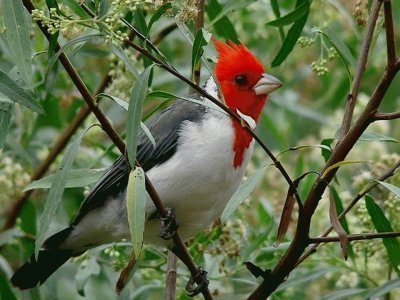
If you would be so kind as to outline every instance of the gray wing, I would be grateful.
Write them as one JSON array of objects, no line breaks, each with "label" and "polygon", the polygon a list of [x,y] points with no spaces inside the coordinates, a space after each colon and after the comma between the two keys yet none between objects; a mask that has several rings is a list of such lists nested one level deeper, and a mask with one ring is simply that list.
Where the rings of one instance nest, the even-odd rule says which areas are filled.
[{"label": "gray wing", "polygon": [[[149,138],[141,131],[137,151],[137,159],[144,171],[148,171],[155,166],[161,164],[174,155],[178,144],[179,135],[179,131],[183,122],[187,121],[194,122],[200,122],[207,108],[205,106],[182,100],[176,100],[172,105],[153,118],[148,125],[149,130],[152,134],[156,142],[156,147],[154,147]],[[116,160],[107,173],[103,175],[84,200],[78,213],[71,224],[76,225],[89,211],[102,206],[105,201],[111,197],[114,198],[119,196],[126,188],[130,170],[129,165],[125,158],[122,156]]]}]

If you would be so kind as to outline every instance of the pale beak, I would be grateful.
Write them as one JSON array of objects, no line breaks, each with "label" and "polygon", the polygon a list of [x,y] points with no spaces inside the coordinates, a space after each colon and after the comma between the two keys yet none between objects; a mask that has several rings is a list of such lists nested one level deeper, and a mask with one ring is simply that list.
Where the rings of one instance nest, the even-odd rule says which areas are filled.
[{"label": "pale beak", "polygon": [[282,86],[282,82],[276,78],[268,74],[264,73],[263,73],[261,79],[257,82],[253,88],[254,92],[255,90],[256,95],[262,95],[269,94]]}]

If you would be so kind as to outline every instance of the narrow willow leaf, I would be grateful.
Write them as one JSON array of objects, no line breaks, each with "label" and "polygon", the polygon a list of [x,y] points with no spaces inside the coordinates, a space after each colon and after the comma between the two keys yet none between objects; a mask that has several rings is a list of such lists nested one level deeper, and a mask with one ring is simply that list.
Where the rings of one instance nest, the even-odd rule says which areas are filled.
[{"label": "narrow willow leaf", "polygon": [[202,28],[197,32],[195,39],[194,40],[192,51],[192,69],[194,72],[196,64],[200,61],[203,51],[203,47],[207,45],[210,41],[211,37],[211,34]]},{"label": "narrow willow leaf", "polygon": [[60,166],[56,173],[50,189],[45,202],[43,211],[42,215],[39,220],[39,224],[37,238],[35,245],[35,252],[36,258],[44,240],[49,227],[51,221],[54,217],[59,206],[61,202],[66,182],[67,182],[67,175],[70,170],[72,166],[73,161],[79,148],[80,143],[85,133],[91,128],[96,125],[92,125],[92,126],[82,132],[71,144],[67,149],[63,158]]},{"label": "narrow willow leaf", "polygon": [[98,39],[104,37],[100,34],[96,33],[94,34],[89,34],[81,36],[78,37],[71,40],[66,43],[53,55],[52,55],[50,60],[49,60],[47,72],[47,76],[60,56],[60,54],[64,52],[73,46],[80,43],[84,44],[89,41],[91,40]]},{"label": "narrow willow leaf", "polygon": [[266,25],[268,25],[276,27],[280,27],[292,24],[293,23],[305,15],[309,13],[311,2],[306,1],[297,6],[293,11],[288,14],[277,19],[266,23]]},{"label": "narrow willow leaf", "polygon": [[[365,201],[367,210],[370,216],[375,228],[378,232],[393,232],[393,230],[390,223],[379,206],[375,202],[371,196],[367,194],[365,197]],[[398,267],[400,263],[400,244],[396,238],[383,238],[383,243],[385,247],[391,264],[394,269],[400,278],[400,271]]]},{"label": "narrow willow leaf", "polygon": [[131,257],[126,267],[123,269],[117,282],[115,290],[116,290],[117,295],[121,295],[120,294],[133,274],[133,268],[135,267],[137,260],[134,250],[131,255]]},{"label": "narrow willow leaf", "polygon": [[359,139],[361,141],[372,141],[389,142],[393,142],[400,143],[400,141],[392,137],[389,137],[379,133],[369,132],[364,132]]},{"label": "narrow willow leaf", "polygon": [[[238,37],[238,36],[232,23],[226,15],[219,20],[213,24],[213,27],[217,34],[227,40],[230,40],[235,42],[239,42]],[[211,21],[213,21],[215,17],[217,17],[220,12],[222,11],[223,7],[223,6],[219,4],[217,0],[209,0],[211,1],[207,1],[205,9],[208,16]]]},{"label": "narrow willow leaf", "polygon": [[148,24],[147,29],[147,33],[146,35],[148,38],[152,25],[161,18],[161,16],[165,14],[166,11],[172,8],[172,4],[170,2],[166,2],[168,3],[165,3],[156,10],[152,16]]},{"label": "narrow willow leaf", "polygon": [[208,28],[209,28],[215,24],[218,21],[229,13],[231,12],[248,6],[254,2],[256,1],[254,0],[239,0],[235,1],[230,1],[225,5],[224,6],[223,10],[208,24]]},{"label": "narrow willow leaf", "polygon": [[329,199],[330,206],[329,207],[329,212],[330,222],[333,228],[338,235],[340,244],[341,246],[343,255],[345,260],[347,260],[348,256],[348,237],[346,232],[343,228],[340,221],[339,222],[335,201],[332,192],[330,192]]},{"label": "narrow willow leaf", "polygon": [[130,172],[127,190],[127,208],[128,220],[133,248],[134,253],[137,258],[139,257],[142,248],[145,219],[146,190],[145,187],[145,175],[143,169],[139,167],[137,167]]},{"label": "narrow willow leaf", "polygon": [[[107,93],[101,93],[96,96],[97,97],[105,97],[110,99],[114,101],[119,105],[126,110],[128,110],[129,104],[124,100],[118,97],[106,94]],[[148,137],[154,148],[156,147],[156,144],[155,139],[148,128],[145,123],[141,122],[140,125],[141,128],[146,135]]]},{"label": "narrow willow leaf", "polygon": [[376,299],[380,299],[381,296],[383,296],[391,291],[396,288],[400,287],[400,279],[394,279],[388,281],[382,285],[374,289],[370,290],[368,294],[364,297],[365,300]]},{"label": "narrow willow leaf", "polygon": [[30,39],[30,23],[26,18],[25,12],[26,12],[21,0],[2,0],[2,8],[4,23],[6,29],[7,37],[10,53],[28,89],[33,89],[32,58],[32,51]]},{"label": "narrow willow leaf", "polygon": [[[280,65],[287,57],[293,49],[297,42],[297,41],[301,34],[308,18],[308,12],[295,22],[288,31],[285,39],[278,53],[271,63],[271,67],[276,67]],[[297,0],[296,7],[297,7],[303,3],[309,0]]]},{"label": "narrow willow leaf", "polygon": [[[69,170],[66,174],[66,179],[65,188],[84,187],[98,181],[107,170],[103,168],[101,169],[79,169]],[[47,176],[40,179],[32,182],[23,190],[24,192],[29,190],[36,189],[47,189],[51,187],[57,175],[53,174],[48,176]]]},{"label": "narrow willow leaf", "polygon": [[363,288],[348,288],[350,289],[345,289],[339,290],[319,298],[319,300],[330,300],[349,299],[354,299],[349,297],[352,296],[358,295],[365,292],[367,290]]},{"label": "narrow willow leaf", "polygon": [[303,149],[312,148],[319,148],[324,149],[328,151],[332,150],[329,148],[331,147],[321,144],[317,144],[315,145],[302,145],[291,147],[281,152],[277,155],[277,157],[289,151],[295,151]]},{"label": "narrow willow leaf", "polygon": [[321,144],[326,146],[330,149],[328,150],[321,148],[321,154],[326,162],[328,161],[330,157],[332,152],[332,148],[331,146],[333,142],[333,139],[323,139],[321,142]]},{"label": "narrow willow leaf", "polygon": [[43,113],[44,111],[40,104],[29,94],[25,90],[21,88],[19,84],[8,77],[9,76],[0,70],[0,93],[4,94],[8,99],[14,102],[17,102],[34,111],[38,113]]},{"label": "narrow willow leaf", "polygon": [[11,288],[10,283],[7,277],[2,275],[1,277],[0,275],[0,299],[15,300],[17,300],[17,298],[15,294],[14,293],[15,288]]},{"label": "narrow willow leaf", "polygon": [[317,268],[319,269],[309,271],[305,274],[301,274],[296,277],[292,277],[279,286],[276,290],[277,291],[281,291],[287,289],[287,288],[297,286],[301,284],[321,278],[321,276],[326,276],[326,275],[329,271],[329,269],[325,269]]},{"label": "narrow willow leaf", "polygon": [[2,148],[7,135],[10,127],[13,108],[14,106],[12,102],[0,100],[0,149]]},{"label": "narrow willow leaf", "polygon": [[370,163],[370,161],[364,160],[349,160],[347,161],[343,161],[336,163],[333,165],[327,168],[323,174],[322,174],[321,178],[323,178],[331,171],[342,166],[352,164],[366,163]]},{"label": "narrow willow leaf", "polygon": [[132,90],[130,97],[128,110],[126,131],[127,135],[127,151],[130,165],[133,169],[135,165],[139,128],[141,121],[143,110],[143,104],[146,93],[148,87],[148,83],[153,64],[144,70],[140,75],[139,79],[135,83]]},{"label": "narrow willow leaf", "polygon": [[[271,0],[271,7],[276,18],[280,18],[281,17],[279,5],[277,0]],[[282,42],[285,38],[285,34],[282,27],[279,27],[279,31]]]},{"label": "narrow willow leaf", "polygon": [[126,54],[121,47],[114,44],[108,44],[110,50],[124,62],[126,68],[133,74],[136,79],[136,80],[140,80],[140,76],[134,65],[132,61]]},{"label": "narrow willow leaf", "polygon": [[248,198],[262,178],[266,170],[266,166],[262,168],[257,170],[249,176],[247,180],[240,185],[240,186],[229,201],[223,212],[221,216],[221,222],[225,222],[231,215],[240,205],[244,200]]},{"label": "narrow willow leaf", "polygon": [[[295,198],[294,194],[295,190],[294,190],[290,187],[289,187],[286,198],[283,210],[281,216],[279,225],[278,230],[277,238],[273,246],[278,247],[282,242],[287,232],[290,222],[295,202]],[[308,171],[303,174],[294,180],[292,184],[296,190],[301,180],[305,178],[305,177],[310,174],[315,172],[312,171]]]},{"label": "narrow willow leaf", "polygon": [[77,15],[83,19],[87,19],[89,16],[87,12],[82,8],[76,0],[62,0],[63,3],[67,6]]},{"label": "narrow willow leaf", "polygon": [[226,112],[212,102],[207,100],[200,100],[192,98],[184,97],[173,94],[168,92],[162,91],[154,91],[147,94],[147,97],[157,97],[164,98],[168,99],[175,98],[191,102],[197,104],[202,105],[207,107],[218,111],[222,113],[227,114]]},{"label": "narrow willow leaf", "polygon": [[400,197],[400,188],[389,183],[384,182],[382,181],[378,181],[378,182],[393,193],[398,197]]}]

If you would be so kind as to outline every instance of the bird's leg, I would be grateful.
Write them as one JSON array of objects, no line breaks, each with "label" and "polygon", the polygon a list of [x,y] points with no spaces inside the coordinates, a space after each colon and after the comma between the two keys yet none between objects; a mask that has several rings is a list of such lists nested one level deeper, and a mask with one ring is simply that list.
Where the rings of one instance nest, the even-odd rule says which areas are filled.
[{"label": "bird's leg", "polygon": [[246,267],[250,272],[251,274],[257,278],[261,276],[262,278],[267,279],[269,276],[271,272],[271,270],[269,269],[264,270],[259,267],[253,263],[248,261],[246,262],[244,262],[244,263]]},{"label": "bird's leg", "polygon": [[159,234],[159,235],[162,239],[167,240],[171,239],[179,227],[179,223],[176,218],[174,211],[172,208],[167,208],[167,215],[164,217],[160,217],[161,223],[161,228]]},{"label": "bird's leg", "polygon": [[[197,267],[196,274],[191,276],[187,284],[186,285],[186,291],[188,292],[188,296],[193,297],[197,295],[207,288],[209,284],[208,276],[208,272],[201,267]],[[180,250],[175,246],[170,249],[178,258],[180,258],[183,262],[183,263],[187,264],[185,261],[184,256],[182,256]]]}]

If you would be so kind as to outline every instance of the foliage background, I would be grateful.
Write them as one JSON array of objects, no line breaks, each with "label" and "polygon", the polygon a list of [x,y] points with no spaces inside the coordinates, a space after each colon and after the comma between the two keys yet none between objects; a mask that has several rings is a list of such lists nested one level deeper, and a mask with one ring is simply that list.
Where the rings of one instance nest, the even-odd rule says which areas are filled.
[{"label": "foliage background", "polygon": [[[366,1],[312,0],[308,18],[300,39],[285,61],[274,69],[270,65],[283,43],[280,29],[266,24],[276,18],[269,0],[249,1],[213,1],[206,1],[205,28],[220,40],[235,34],[263,61],[270,72],[284,83],[284,87],[271,95],[261,117],[257,132],[275,153],[300,145],[320,145],[324,139],[334,139],[340,125],[350,84],[346,66],[327,39],[317,32],[316,28],[335,36],[349,53],[348,67],[353,75],[358,56],[370,4]],[[131,281],[119,297],[113,291],[120,272],[130,258],[131,246],[126,242],[96,248],[66,264],[41,287],[28,292],[20,292],[10,287],[8,279],[16,268],[33,253],[37,225],[47,193],[47,189],[38,189],[25,205],[15,228],[0,234],[0,286],[3,299],[161,299],[165,283],[166,251],[146,246]],[[196,262],[209,271],[210,287],[217,299],[244,299],[256,286],[258,281],[245,269],[243,262],[251,261],[266,268],[272,268],[288,245],[293,233],[291,227],[284,242],[274,248],[280,215],[288,187],[276,168],[268,167],[256,190],[224,224],[216,222],[210,230],[199,234],[190,244],[189,248]],[[40,115],[18,104],[12,105],[12,117],[0,157],[0,225],[6,220],[7,212],[29,181],[29,176],[52,147],[55,140],[85,103],[60,64],[47,53],[48,44],[34,24],[29,31],[32,49],[33,94],[45,110],[45,114]],[[352,255],[344,262],[339,244],[325,245],[295,270],[284,284],[273,294],[272,299],[361,299],[388,289],[384,299],[398,299],[400,282],[391,266],[381,240],[352,242]],[[66,27],[61,29],[58,40],[63,45],[82,36],[86,40],[66,48],[67,54],[91,91],[95,91],[104,76],[109,73],[113,79],[105,93],[128,100],[135,77],[113,53],[103,37],[86,38],[98,32],[94,23],[69,21],[82,19],[71,7],[71,1],[58,0],[59,8],[65,15]],[[370,134],[356,144],[348,159],[363,162],[342,167],[333,186],[344,206],[367,184],[399,160],[400,125],[398,120],[377,122],[367,130]],[[97,126],[85,134],[73,164],[74,169],[97,169],[109,166],[119,154],[105,134]],[[361,111],[377,83],[384,68],[386,57],[383,20],[380,16],[356,108],[356,114]],[[158,48],[180,72],[189,78],[191,70],[191,46],[178,28],[161,41]],[[293,178],[311,170],[318,171],[325,162],[320,148],[312,146],[284,153],[278,157]],[[81,187],[67,188],[56,216],[51,223],[50,233],[63,228],[73,216],[92,182],[80,182]],[[121,12],[142,30],[155,12],[153,4],[142,1],[114,2],[107,12],[109,18],[120,16],[112,8],[121,4]],[[173,11],[155,22],[149,34],[150,38],[170,24],[183,21],[193,28],[193,1],[173,1]],[[400,197],[379,186],[370,193],[382,209],[396,232],[400,230],[398,215]],[[0,70],[27,88],[16,68],[6,35],[3,16],[0,20]],[[187,86],[160,68],[154,68],[150,90],[162,90],[184,96],[189,90]],[[351,233],[372,232],[374,228],[363,200],[348,214],[347,221]],[[126,112],[112,101],[103,99],[100,106],[120,134],[125,130]],[[329,203],[327,194],[321,201],[313,220],[311,236],[318,236],[330,225],[328,211]],[[224,15],[234,28],[210,26],[212,12],[218,2],[225,8],[235,2],[239,8]],[[382,111],[399,111],[400,83],[398,75],[383,101]],[[250,174],[271,163],[265,153],[257,147],[248,172]],[[144,120],[167,104],[164,98],[147,98],[144,107]],[[187,299],[184,288],[189,275],[185,267],[178,263],[178,298]],[[126,53],[139,73],[144,69],[145,59],[136,59],[134,50],[126,49]],[[396,41],[400,41],[400,6],[393,3]],[[281,16],[294,10],[294,1],[278,1]],[[300,195],[306,196],[314,176],[308,175],[299,186]],[[94,116],[90,116],[81,127],[86,128],[97,122]],[[398,173],[387,182],[400,186],[400,177]],[[34,1],[36,7],[47,11],[45,1]],[[54,172],[63,158],[60,154],[49,173]],[[201,83],[211,76],[203,66]],[[87,1],[91,8],[109,1]],[[108,26],[121,26],[109,19]],[[164,1],[154,1],[157,8]],[[281,28],[286,34],[290,25]],[[108,40],[115,41],[116,37],[108,36]],[[214,56],[212,46],[206,46]],[[0,101],[8,102],[4,95]]]}]

